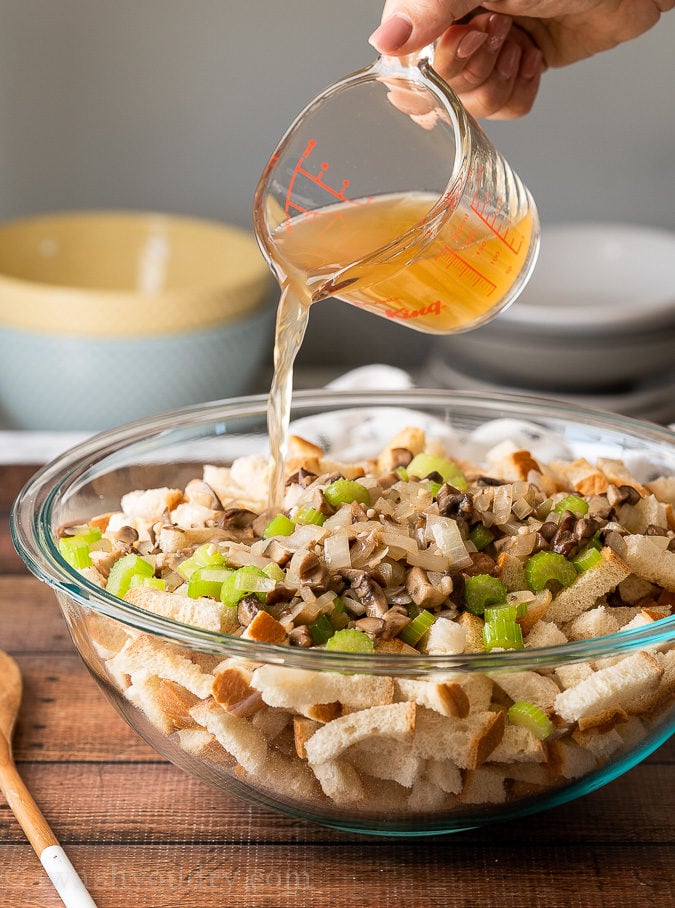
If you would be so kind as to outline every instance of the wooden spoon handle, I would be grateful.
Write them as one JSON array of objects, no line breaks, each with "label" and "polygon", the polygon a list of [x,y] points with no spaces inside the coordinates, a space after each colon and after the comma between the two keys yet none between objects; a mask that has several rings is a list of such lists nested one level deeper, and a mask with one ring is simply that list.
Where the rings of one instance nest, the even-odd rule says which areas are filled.
[{"label": "wooden spoon handle", "polygon": [[13,761],[11,748],[4,734],[0,733],[0,787],[10,808],[23,829],[30,843],[50,878],[66,908],[96,908],[95,903],[66,855],[19,774]]}]

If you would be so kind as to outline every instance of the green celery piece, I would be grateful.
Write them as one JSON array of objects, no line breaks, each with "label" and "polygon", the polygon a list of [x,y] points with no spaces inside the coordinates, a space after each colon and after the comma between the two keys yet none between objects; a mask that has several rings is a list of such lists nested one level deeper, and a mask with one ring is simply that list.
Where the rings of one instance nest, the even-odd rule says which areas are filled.
[{"label": "green celery piece", "polygon": [[325,645],[326,650],[331,651],[339,651],[351,653],[370,653],[374,652],[374,644],[370,637],[365,633],[355,628],[346,628],[337,631],[328,639]]},{"label": "green celery piece", "polygon": [[342,478],[336,480],[328,486],[326,488],[323,493],[326,500],[331,506],[337,509],[343,504],[351,503],[355,501],[365,505],[370,505],[370,495],[367,489],[363,485],[356,481]]},{"label": "green celery piece", "polygon": [[442,483],[437,482],[432,480],[427,480],[426,485],[427,490],[431,493],[434,498],[442,486]]},{"label": "green celery piece", "polygon": [[465,589],[464,594],[466,610],[476,615],[482,615],[486,607],[502,603],[506,606],[506,599],[508,591],[506,585],[499,579],[487,574],[479,574],[465,578]]},{"label": "green celery piece", "polygon": [[130,588],[139,587],[153,588],[161,590],[165,590],[166,586],[165,582],[163,579],[155,577],[149,577],[138,575],[133,575],[131,579]]},{"label": "green celery piece", "polygon": [[239,601],[247,595],[253,593],[264,604],[266,600],[266,591],[262,591],[247,589],[247,578],[256,577],[269,577],[263,570],[252,565],[248,565],[233,571],[223,582],[221,587],[220,596],[221,601],[226,607],[234,608],[238,605]]},{"label": "green celery piece", "polygon": [[207,567],[224,567],[226,563],[222,553],[209,542],[198,547],[189,558],[186,559],[178,565],[177,570],[185,579],[189,580],[192,573],[200,568]]},{"label": "green celery piece", "polygon": [[325,516],[319,510],[308,507],[298,509],[294,516],[295,522],[299,525],[305,525],[312,524],[320,526],[325,522]]},{"label": "green celery piece", "polygon": [[154,566],[137,554],[126,554],[116,561],[111,568],[106,585],[106,591],[120,598],[124,598],[131,586],[132,578],[137,577],[152,577],[154,573]]},{"label": "green celery piece", "polygon": [[572,560],[573,565],[577,571],[582,572],[596,565],[602,560],[602,556],[600,550],[590,543],[582,549]]},{"label": "green celery piece", "polygon": [[90,544],[86,537],[78,534],[79,535],[61,537],[58,541],[58,546],[60,554],[69,565],[79,570],[91,566],[92,562],[90,556]]},{"label": "green celery piece", "polygon": [[487,547],[494,539],[495,535],[494,531],[480,523],[476,523],[471,529],[469,533],[469,540],[475,545],[477,550],[481,551]]},{"label": "green celery piece", "polygon": [[439,474],[443,480],[461,491],[466,491],[468,484],[465,476],[457,465],[451,461],[441,457],[423,452],[416,455],[408,465],[407,469],[408,475],[423,479],[434,473]]},{"label": "green celery piece", "polygon": [[276,536],[288,536],[293,533],[295,526],[294,522],[284,514],[278,514],[268,523],[263,532],[263,537],[268,538]]},{"label": "green celery piece", "polygon": [[527,604],[523,602],[515,604],[500,604],[492,606],[486,606],[484,610],[484,620],[488,622],[500,619],[504,619],[515,622],[518,618],[523,617],[527,612]]},{"label": "green celery piece", "polygon": [[559,553],[548,551],[540,551],[529,558],[525,565],[525,574],[529,589],[535,592],[543,591],[551,581],[555,581],[565,587],[570,585],[576,578],[577,572],[572,562]]},{"label": "green celery piece", "polygon": [[308,629],[311,635],[313,640],[316,645],[321,645],[327,642],[336,632],[330,620],[326,614],[322,614],[313,622],[308,625]]},{"label": "green celery piece", "polygon": [[407,469],[403,466],[399,466],[394,471],[401,481],[405,481],[405,482],[409,481],[409,474]]},{"label": "green celery piece", "polygon": [[543,740],[551,734],[554,728],[545,711],[535,704],[529,701],[517,701],[507,710],[507,717],[512,724],[524,726],[529,729],[537,739]]},{"label": "green celery piece", "polygon": [[333,608],[329,615],[330,622],[336,630],[340,630],[346,627],[350,619],[346,611],[344,603],[340,597],[336,597],[333,601]]},{"label": "green celery piece", "polygon": [[561,514],[568,511],[579,517],[585,515],[589,509],[589,505],[582,497],[575,495],[569,495],[557,503],[553,509],[555,513]]},{"label": "green celery piece", "polygon": [[398,636],[402,641],[411,646],[416,646],[424,635],[430,628],[433,624],[435,620],[435,616],[427,610],[422,610],[415,618],[399,632]]},{"label": "green celery piece", "polygon": [[483,640],[486,650],[489,651],[495,648],[508,649],[523,649],[524,645],[521,627],[517,622],[502,618],[498,618],[489,622],[485,622],[483,626]]},{"label": "green celery piece", "polygon": [[216,599],[220,599],[221,588],[223,583],[232,572],[226,568],[220,567],[204,567],[199,568],[192,572],[188,582],[188,597],[193,598],[208,597]]},{"label": "green celery piece", "polygon": [[282,568],[275,562],[271,562],[262,569],[264,574],[278,583],[285,581],[286,575]]}]

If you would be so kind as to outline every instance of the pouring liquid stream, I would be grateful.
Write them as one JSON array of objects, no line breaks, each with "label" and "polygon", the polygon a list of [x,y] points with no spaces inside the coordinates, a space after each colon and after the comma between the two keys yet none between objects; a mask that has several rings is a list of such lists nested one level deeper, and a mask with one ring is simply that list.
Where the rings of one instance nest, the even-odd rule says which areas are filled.
[{"label": "pouring liquid stream", "polygon": [[[269,509],[281,510],[284,492],[284,463],[287,455],[294,363],[304,336],[312,302],[332,296],[426,333],[444,334],[466,330],[480,323],[492,309],[498,309],[520,275],[529,250],[533,226],[529,213],[507,231],[483,216],[479,205],[462,204],[438,227],[424,222],[435,197],[425,193],[396,193],[335,204],[284,221],[272,235],[268,251],[281,288],[274,347],[274,375],[269,398],[268,421],[272,467],[269,491]],[[388,246],[386,255],[378,254]]]}]

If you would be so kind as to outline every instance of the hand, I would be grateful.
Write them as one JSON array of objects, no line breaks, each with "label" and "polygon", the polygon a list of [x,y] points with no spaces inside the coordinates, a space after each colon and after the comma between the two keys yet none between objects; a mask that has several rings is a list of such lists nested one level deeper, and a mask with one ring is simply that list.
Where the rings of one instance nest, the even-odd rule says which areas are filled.
[{"label": "hand", "polygon": [[433,67],[453,88],[469,111],[476,117],[513,118],[526,114],[534,104],[542,73],[549,67],[561,67],[613,47],[645,32],[657,23],[662,13],[675,7],[675,0],[490,0],[478,6],[474,0],[386,0],[381,25],[371,36],[371,43],[381,53],[404,55],[437,41]]}]

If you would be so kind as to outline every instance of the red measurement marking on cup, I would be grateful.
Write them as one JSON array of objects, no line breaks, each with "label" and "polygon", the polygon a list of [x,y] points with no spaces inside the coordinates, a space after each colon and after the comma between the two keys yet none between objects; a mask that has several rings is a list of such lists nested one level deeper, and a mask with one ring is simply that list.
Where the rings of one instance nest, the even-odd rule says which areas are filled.
[{"label": "red measurement marking on cup", "polygon": [[296,164],[290,179],[286,195],[285,212],[290,215],[291,211],[299,213],[307,213],[307,209],[291,197],[298,177],[303,177],[326,192],[335,200],[341,202],[349,202],[345,195],[350,182],[348,179],[343,180],[341,188],[338,190],[325,183],[323,178],[329,169],[329,164],[324,162],[320,165],[319,173],[312,173],[304,166],[316,146],[316,140],[310,139],[304,151]]},{"label": "red measurement marking on cup", "polygon": [[488,202],[480,198],[477,191],[471,200],[470,208],[484,225],[515,255],[519,255],[525,238],[521,232],[500,222],[496,211]]},{"label": "red measurement marking on cup", "polygon": [[457,277],[463,280],[483,295],[490,296],[496,289],[496,284],[474,266],[467,261],[449,246],[445,246],[436,259]]}]

